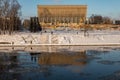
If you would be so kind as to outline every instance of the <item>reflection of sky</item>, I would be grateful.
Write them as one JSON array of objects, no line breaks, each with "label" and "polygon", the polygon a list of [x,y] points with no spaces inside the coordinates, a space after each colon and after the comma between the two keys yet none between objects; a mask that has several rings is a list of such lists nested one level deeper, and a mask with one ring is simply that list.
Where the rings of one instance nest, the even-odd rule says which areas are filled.
[{"label": "reflection of sky", "polygon": [[[36,54],[37,53],[30,55],[32,54],[26,53],[21,53],[19,52],[17,56],[17,60],[21,63],[19,67],[17,65],[16,68],[17,68],[21,67],[20,71],[22,68],[24,71],[25,72],[17,73],[16,74],[17,70],[15,73],[8,73],[7,75],[8,75],[19,80],[76,80],[89,80],[87,79],[94,80],[98,80],[98,76],[99,77],[111,74],[118,70],[120,70],[120,66],[119,68],[120,63],[114,64],[107,64],[99,63],[99,61],[107,60],[110,61],[120,61],[120,51],[110,51],[106,52],[96,51],[87,51],[87,55],[86,55],[88,58],[89,59],[85,58],[87,61],[88,62],[84,65],[54,65],[50,64],[42,65],[39,63],[38,62],[39,59],[37,58],[43,58],[42,55],[42,54],[46,54],[46,53]],[[10,57],[12,56],[5,54],[5,56],[3,55],[0,55],[4,57],[8,56]],[[1,74],[0,77],[0,79],[6,78],[4,77],[1,78]],[[44,55],[44,57],[49,58],[49,57]],[[3,75],[5,75],[7,74],[5,72]],[[52,53],[48,53],[49,54],[53,55],[52,54]],[[73,56],[75,55],[73,54],[72,54]],[[66,55],[65,55],[65,56],[69,57]],[[10,79],[12,80],[11,77]],[[26,73],[25,71],[26,69]],[[70,56],[70,53],[69,54]]]},{"label": "reflection of sky", "polygon": [[120,0],[108,0],[110,1],[106,0],[18,0],[22,6],[22,9],[23,15],[25,18],[31,16],[37,16],[37,5],[39,4],[43,5],[43,4],[47,5],[49,4],[53,5],[56,4],[54,5],[60,4],[64,4],[62,5],[66,4],[70,4],[69,5],[73,4],[74,5],[78,5],[83,4],[88,5],[88,16],[90,16],[92,14],[100,14],[104,16],[109,16],[115,18],[120,18],[120,8],[119,10],[120,4],[119,6]]},{"label": "reflection of sky", "polygon": [[102,54],[99,50],[99,52],[94,54],[97,54],[94,56],[100,57],[100,59],[96,59],[92,60],[84,69],[84,72],[90,72],[95,76],[99,76],[97,75],[102,76],[104,76],[109,75],[113,73],[118,70],[120,70],[120,66],[119,68],[120,63],[118,62],[117,64],[116,62],[112,64],[113,63],[109,63],[109,62],[105,64],[103,63],[99,63],[99,61],[103,61],[106,60],[111,62],[112,61],[120,61],[120,53],[119,55],[120,51],[114,51],[102,52]]}]

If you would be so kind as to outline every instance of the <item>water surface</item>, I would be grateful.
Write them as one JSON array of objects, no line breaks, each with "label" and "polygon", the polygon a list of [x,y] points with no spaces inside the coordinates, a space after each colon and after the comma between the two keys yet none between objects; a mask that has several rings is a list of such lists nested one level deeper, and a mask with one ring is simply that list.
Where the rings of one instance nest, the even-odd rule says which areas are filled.
[{"label": "water surface", "polygon": [[15,50],[11,52],[0,52],[0,80],[120,80],[120,49],[118,48],[116,48],[112,49],[107,47],[102,50],[102,52],[100,48],[100,50],[87,50],[73,51],[63,50],[56,52],[35,52],[19,51]]}]

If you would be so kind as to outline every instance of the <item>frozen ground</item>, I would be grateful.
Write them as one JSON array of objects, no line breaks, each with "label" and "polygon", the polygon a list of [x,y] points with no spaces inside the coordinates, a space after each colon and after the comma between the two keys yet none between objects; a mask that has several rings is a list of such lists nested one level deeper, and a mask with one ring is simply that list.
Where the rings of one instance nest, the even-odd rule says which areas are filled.
[{"label": "frozen ground", "polygon": [[[120,47],[120,31],[113,31],[115,30],[110,31],[106,30],[98,31],[89,31],[85,33],[83,32],[85,31],[74,30],[76,31],[53,31],[55,30],[51,31],[48,30],[44,31],[37,33],[30,33],[28,32],[24,33],[26,32],[15,33],[12,35],[0,35],[0,46],[7,46],[16,45],[21,46],[34,45],[32,46],[39,45],[119,45]],[[8,42],[11,44],[1,44],[4,42]]]}]

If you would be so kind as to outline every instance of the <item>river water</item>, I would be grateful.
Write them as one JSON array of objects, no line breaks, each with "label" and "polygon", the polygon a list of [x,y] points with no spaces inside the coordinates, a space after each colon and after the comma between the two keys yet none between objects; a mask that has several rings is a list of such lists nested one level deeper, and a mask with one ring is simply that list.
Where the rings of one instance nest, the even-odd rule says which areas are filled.
[{"label": "river water", "polygon": [[0,54],[0,80],[120,80],[120,48],[111,48],[107,47],[103,50],[88,50],[72,51],[64,50],[53,52],[30,52],[26,51],[14,50],[10,52],[5,52],[1,51]]}]

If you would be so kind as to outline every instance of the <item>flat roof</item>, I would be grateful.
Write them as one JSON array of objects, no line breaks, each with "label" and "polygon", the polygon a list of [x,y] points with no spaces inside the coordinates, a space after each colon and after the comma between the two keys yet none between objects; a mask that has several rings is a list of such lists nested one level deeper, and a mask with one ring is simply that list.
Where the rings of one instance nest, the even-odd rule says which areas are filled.
[{"label": "flat roof", "polygon": [[87,5],[36,5],[39,7],[87,7]]}]

